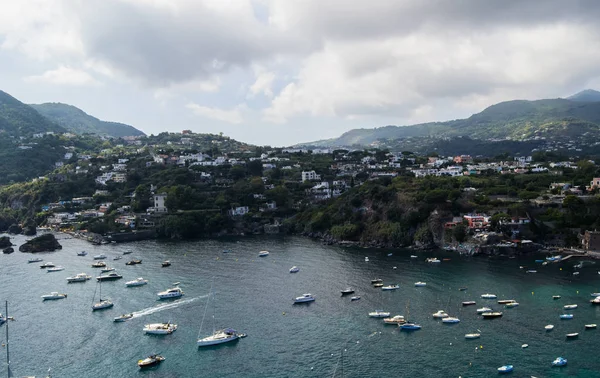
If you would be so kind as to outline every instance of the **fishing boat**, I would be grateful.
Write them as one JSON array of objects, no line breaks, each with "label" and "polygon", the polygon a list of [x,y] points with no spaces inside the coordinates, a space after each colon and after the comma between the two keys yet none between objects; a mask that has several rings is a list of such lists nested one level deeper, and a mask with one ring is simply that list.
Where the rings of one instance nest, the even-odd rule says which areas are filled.
[{"label": "fishing boat", "polygon": [[267,251],[260,251],[258,255],[260,257],[265,257],[269,255],[269,252]]},{"label": "fishing boat", "polygon": [[383,286],[381,289],[384,291],[396,290],[400,288],[399,285],[395,284],[397,285],[393,285]]},{"label": "fishing boat", "polygon": [[385,324],[393,324],[391,325],[403,324],[405,323],[405,319],[404,316],[400,315],[396,315],[392,317],[384,318],[383,320]]},{"label": "fishing boat", "polygon": [[561,314],[560,317],[560,319],[566,320],[573,319],[574,315],[572,314]]},{"label": "fishing boat", "polygon": [[550,331],[553,330],[554,326],[555,325],[550,324],[548,325],[547,325],[544,327],[546,331]]},{"label": "fishing boat", "polygon": [[140,368],[143,368],[157,365],[166,359],[164,357],[156,354],[147,357],[138,361],[137,363]]},{"label": "fishing boat", "polygon": [[28,263],[34,263],[43,261],[43,259],[39,258],[32,258],[28,260]]},{"label": "fishing boat", "polygon": [[123,314],[119,316],[114,318],[114,322],[124,322],[132,318],[133,317],[133,313],[129,313],[127,314]]},{"label": "fishing boat", "polygon": [[432,314],[433,318],[439,319],[443,318],[447,318],[449,315],[443,310],[438,310],[437,312]]},{"label": "fishing boat", "polygon": [[567,363],[567,359],[566,359],[562,357],[558,357],[552,362],[552,366],[561,367],[561,366],[565,366]]},{"label": "fishing boat", "polygon": [[167,261],[163,261],[161,265],[162,267],[166,267],[171,266],[171,264],[169,260],[165,260]]},{"label": "fishing boat", "polygon": [[164,291],[157,293],[159,299],[165,299],[178,298],[184,295],[184,293],[179,287],[175,287],[175,288],[168,289]]},{"label": "fishing boat", "polygon": [[97,261],[99,262],[96,262],[92,264],[91,263],[91,267],[96,268],[101,268],[106,267],[106,263],[102,261]]},{"label": "fishing boat", "polygon": [[491,319],[495,318],[502,317],[502,312],[486,312],[481,314],[482,315],[484,319]]},{"label": "fishing boat", "polygon": [[502,366],[497,369],[500,374],[507,373],[509,373],[513,371],[514,369],[513,365],[505,365],[503,366]]},{"label": "fishing boat", "polygon": [[143,331],[147,334],[161,335],[165,335],[173,333],[177,328],[177,324],[173,324],[168,322],[166,323],[160,323],[146,324],[143,329]]},{"label": "fishing boat", "polygon": [[372,312],[369,312],[369,317],[378,318],[386,318],[390,316],[390,312],[388,312],[381,310],[376,310]]},{"label": "fishing boat", "polygon": [[488,307],[483,307],[478,309],[475,311],[479,314],[487,312],[492,312],[492,309]]},{"label": "fishing boat", "polygon": [[585,329],[595,329],[597,328],[597,324],[586,324],[585,327]]},{"label": "fishing boat", "polygon": [[66,279],[68,283],[79,282],[85,282],[93,277],[85,273],[79,273],[74,276],[68,277]]},{"label": "fishing boat", "polygon": [[[113,302],[109,299],[107,298],[103,299],[102,296],[102,281],[98,281],[99,289],[99,301],[92,304],[92,310],[94,311],[106,309],[111,308],[114,306]],[[95,294],[94,292],[94,296],[95,298]]]},{"label": "fishing boat", "polygon": [[295,298],[294,301],[295,305],[297,303],[304,303],[311,302],[315,301],[315,298],[309,293],[307,293]]},{"label": "fishing boat", "polygon": [[460,322],[459,318],[453,317],[446,317],[442,319],[442,323],[451,324],[455,324]]},{"label": "fishing boat", "polygon": [[296,266],[292,266],[294,267],[290,268],[289,272],[291,273],[295,273],[299,272],[299,268]]},{"label": "fishing boat", "polygon": [[[211,286],[211,291],[212,295],[210,295],[206,303],[204,313],[200,327],[198,335],[197,344],[198,347],[202,347],[221,344],[235,341],[246,336],[245,334],[237,332],[234,328],[225,328],[217,330],[215,327],[215,318],[214,314],[215,310],[214,301],[214,293],[212,290],[212,284]],[[213,308],[213,331],[211,335],[201,338],[200,336],[202,329],[208,306],[210,302],[212,296]]]},{"label": "fishing boat", "polygon": [[575,309],[579,306],[576,304],[571,304],[567,305],[564,305],[563,308],[567,310],[574,309]]},{"label": "fishing boat", "polygon": [[498,297],[494,294],[489,294],[490,293],[486,294],[482,294],[481,297],[483,299],[495,299]]},{"label": "fishing boat", "polygon": [[417,282],[413,285],[416,287],[422,287],[426,286],[426,283],[424,282]]},{"label": "fishing boat", "polygon": [[63,266],[55,266],[57,267],[52,267],[47,269],[47,272],[54,272],[61,271],[65,269]]},{"label": "fishing boat", "polygon": [[55,300],[67,298],[67,294],[60,293],[56,292],[51,292],[51,294],[43,295],[41,296],[43,300]]},{"label": "fishing boat", "polygon": [[472,333],[468,334],[465,334],[465,339],[475,339],[480,338],[480,333]]},{"label": "fishing boat", "polygon": [[579,333],[568,333],[567,335],[566,333],[566,338],[569,339],[573,339],[578,337]]},{"label": "fishing boat", "polygon": [[145,285],[148,283],[148,280],[143,279],[142,277],[139,277],[134,280],[126,282],[125,285],[128,287],[133,287]]},{"label": "fishing boat", "polygon": [[462,303],[462,307],[463,306],[475,305],[477,303],[474,301],[463,301]]}]

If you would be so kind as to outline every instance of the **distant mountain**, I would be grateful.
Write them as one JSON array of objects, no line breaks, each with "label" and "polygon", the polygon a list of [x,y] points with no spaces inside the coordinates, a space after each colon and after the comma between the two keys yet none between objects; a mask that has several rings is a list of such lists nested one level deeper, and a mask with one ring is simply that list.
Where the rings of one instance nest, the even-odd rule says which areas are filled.
[{"label": "distant mountain", "polygon": [[89,133],[94,134],[115,137],[145,135],[143,132],[129,125],[120,123],[102,121],[86,113],[80,109],[71,105],[60,103],[46,103],[42,104],[31,104],[32,107],[45,117],[55,122],[66,129],[74,133],[79,134]]},{"label": "distant mountain", "polygon": [[569,97],[567,97],[567,99],[572,101],[587,102],[600,102],[600,92],[595,90],[590,89],[586,89],[573,95]]},{"label": "distant mountain", "polygon": [[[405,138],[424,137],[438,138],[466,136],[474,139],[489,140],[500,140],[561,139],[568,140],[600,138],[600,102],[586,102],[578,100],[562,99],[546,99],[534,101],[518,100],[504,102],[491,106],[469,118],[443,122],[437,122],[405,126],[388,126],[372,129],[354,129],[343,134],[338,138],[302,144],[312,146],[348,146],[357,145],[366,146],[376,142],[393,140]],[[600,97],[600,92],[588,90],[575,95],[578,98],[592,98],[595,92]]]},{"label": "distant mountain", "polygon": [[12,136],[30,136],[31,134],[45,132],[66,132],[64,128],[44,117],[31,107],[21,102],[15,98],[0,90],[0,131]]}]

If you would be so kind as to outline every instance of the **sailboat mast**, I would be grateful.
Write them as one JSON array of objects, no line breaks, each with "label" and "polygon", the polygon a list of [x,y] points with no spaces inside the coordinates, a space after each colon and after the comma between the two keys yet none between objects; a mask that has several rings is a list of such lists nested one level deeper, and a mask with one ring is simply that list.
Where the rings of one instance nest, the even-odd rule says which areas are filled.
[{"label": "sailboat mast", "polygon": [[6,327],[6,349],[7,369],[7,374],[8,378],[12,377],[11,376],[10,366],[9,349],[9,335],[8,306],[8,302],[6,299],[5,303],[5,307]]}]

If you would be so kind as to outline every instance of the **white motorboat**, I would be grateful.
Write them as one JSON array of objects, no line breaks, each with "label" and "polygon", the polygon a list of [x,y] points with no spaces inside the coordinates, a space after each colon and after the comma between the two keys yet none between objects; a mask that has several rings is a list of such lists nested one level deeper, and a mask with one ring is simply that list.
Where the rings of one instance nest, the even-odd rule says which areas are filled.
[{"label": "white motorboat", "polygon": [[113,271],[115,271],[115,268],[111,267],[107,267],[109,266],[106,267],[102,269],[101,268],[101,273],[105,273]]},{"label": "white motorboat", "polygon": [[578,275],[581,273],[577,271],[572,273],[574,275]]},{"label": "white motorboat", "polygon": [[558,357],[552,362],[552,366],[556,366],[558,367],[565,366],[567,363],[567,359],[566,359],[562,357]]},{"label": "white motorboat", "polygon": [[537,273],[537,270],[527,270],[526,273]]},{"label": "white motorboat", "polygon": [[574,315],[572,314],[561,314],[560,316],[560,320],[561,319],[569,320],[567,319],[573,319]]},{"label": "white motorboat", "polygon": [[361,299],[361,297],[359,296],[353,296],[349,299],[351,299],[351,301],[356,301]]},{"label": "white motorboat", "polygon": [[65,268],[61,266],[55,266],[57,267],[52,267],[47,269],[47,272],[55,272],[64,270]]},{"label": "white motorboat", "polygon": [[441,261],[439,259],[435,258],[427,258],[426,261],[428,263],[432,263],[434,264],[441,263]]},{"label": "white motorboat", "polygon": [[148,280],[141,278],[143,277],[139,277],[134,280],[126,282],[125,285],[128,287],[132,287],[146,285],[148,282]]},{"label": "white motorboat", "polygon": [[101,275],[97,277],[96,277],[98,281],[108,281],[117,280],[123,278],[123,276],[118,274],[114,272],[112,272],[106,275]]},{"label": "white motorboat", "polygon": [[269,252],[267,251],[260,251],[258,255],[260,257],[265,257],[269,255]]},{"label": "white motorboat", "polygon": [[595,305],[600,304],[600,296],[599,296],[595,298],[591,300],[590,299],[590,303],[595,304]]},{"label": "white motorboat", "polygon": [[28,260],[28,263],[34,263],[43,261],[43,259],[39,258],[32,258]]},{"label": "white motorboat", "polygon": [[500,374],[507,373],[509,373],[513,371],[514,369],[513,365],[505,365],[503,366],[502,366],[497,369]]},{"label": "white motorboat", "polygon": [[433,317],[438,319],[447,318],[449,315],[443,310],[438,310],[437,312],[432,314]]},{"label": "white motorboat", "polygon": [[290,268],[289,272],[291,273],[295,273],[299,272],[299,268],[296,266],[292,266],[294,267]]},{"label": "white motorboat", "polygon": [[521,347],[522,348],[524,349],[529,347],[529,344],[522,344]]},{"label": "white motorboat", "polygon": [[397,285],[393,285],[383,286],[381,289],[385,291],[394,290],[396,290],[400,288],[399,285],[395,284]]},{"label": "white motorboat", "polygon": [[599,297],[600,295],[600,293],[596,292],[597,293],[591,293],[590,295],[593,297]]},{"label": "white motorboat", "polygon": [[548,325],[547,325],[544,327],[546,331],[550,331],[553,330],[554,326],[555,325],[550,324]]},{"label": "white motorboat", "polygon": [[477,303],[474,301],[463,301],[462,303],[462,307],[463,306],[475,305]]},{"label": "white motorboat", "polygon": [[294,299],[294,303],[303,303],[315,301],[315,299],[310,293],[306,293],[301,296],[297,297]]},{"label": "white motorboat", "polygon": [[385,324],[395,324],[393,325],[401,324],[405,323],[405,319],[404,316],[400,315],[395,315],[395,316],[388,318],[384,318],[383,320]]},{"label": "white motorboat", "polygon": [[579,333],[568,333],[570,334],[566,334],[566,337],[569,339],[573,339],[578,337]]},{"label": "white motorboat", "polygon": [[571,304],[563,306],[564,309],[568,310],[573,309],[575,309],[579,306],[576,304]]},{"label": "white motorboat", "polygon": [[90,265],[94,268],[101,268],[106,267],[106,263],[102,261],[97,261],[99,262],[96,262]]},{"label": "white motorboat", "polygon": [[69,282],[67,283],[80,282],[84,282],[91,279],[92,277],[89,275],[85,273],[79,273],[74,276],[68,277],[65,279]]},{"label": "white motorboat", "polygon": [[411,259],[415,259],[419,257],[415,255],[411,255],[410,257]]},{"label": "white motorboat", "polygon": [[41,296],[43,300],[54,300],[67,298],[67,294],[60,293],[56,292],[51,292],[51,294],[43,295]]},{"label": "white motorboat", "polygon": [[77,255],[78,256],[86,256],[87,254],[87,252],[85,251],[80,251],[82,252],[78,252]]},{"label": "white motorboat", "polygon": [[47,262],[41,265],[40,266],[41,269],[48,268],[56,267],[54,266],[56,265],[51,262]]},{"label": "white motorboat", "polygon": [[107,256],[103,254],[98,254],[100,255],[96,255],[92,258],[95,260],[99,260],[106,259],[107,257]]},{"label": "white motorboat", "polygon": [[369,262],[369,258],[367,257],[365,257],[365,262]]},{"label": "white motorboat", "polygon": [[116,317],[114,318],[114,322],[123,322],[128,320],[132,318],[133,317],[133,313],[128,313],[130,314],[123,314],[118,317]]},{"label": "white motorboat", "polygon": [[374,279],[372,279],[371,281],[371,285],[372,284],[382,283],[383,281],[382,279],[378,278]]},{"label": "white motorboat", "polygon": [[424,282],[417,282],[413,285],[416,287],[422,287],[426,286],[426,283]]},{"label": "white motorboat", "polygon": [[491,308],[487,307],[484,307],[480,308],[476,310],[478,314],[480,314],[486,312],[491,312],[492,310]]},{"label": "white motorboat", "polygon": [[480,333],[473,333],[469,334],[465,334],[465,339],[475,339],[480,338]]},{"label": "white motorboat", "polygon": [[482,294],[481,297],[483,299],[495,299],[498,297],[494,294],[489,294],[490,293],[486,294]]},{"label": "white motorboat", "polygon": [[585,327],[585,329],[593,329],[597,328],[597,324],[586,324]]},{"label": "white motorboat", "polygon": [[519,303],[517,302],[508,302],[510,303],[506,303],[505,306],[507,308],[513,308],[519,306]]},{"label": "white motorboat", "polygon": [[447,318],[443,318],[442,321],[443,323],[452,324],[458,323],[460,322],[459,318],[453,317],[445,317]]},{"label": "white motorboat", "polygon": [[381,310],[376,310],[372,312],[369,312],[369,317],[380,318],[386,318],[390,316],[390,312],[388,312]]},{"label": "white motorboat", "polygon": [[156,323],[152,324],[146,324],[143,329],[143,331],[147,334],[164,335],[173,333],[177,328],[177,324],[165,323]]},{"label": "white motorboat", "polygon": [[499,317],[502,317],[503,313],[501,312],[485,312],[480,315],[482,315],[484,319],[491,319]]},{"label": "white motorboat", "polygon": [[138,361],[137,363],[140,368],[144,368],[158,365],[159,364],[166,359],[164,357],[160,355],[155,354],[147,357]]},{"label": "white motorboat", "polygon": [[500,304],[506,304],[511,303],[516,301],[513,299],[504,299],[502,300],[498,300],[497,303]]},{"label": "white motorboat", "polygon": [[342,296],[351,294],[355,292],[354,288],[348,287],[346,288],[342,290],[341,289],[341,294]]},{"label": "white motorboat", "polygon": [[163,299],[178,298],[184,295],[184,293],[179,287],[175,287],[175,288],[168,289],[168,290],[157,293],[159,299]]},{"label": "white motorboat", "polygon": [[559,299],[562,297],[559,295],[554,295],[551,297],[555,300]]},{"label": "white motorboat", "polygon": [[210,336],[197,340],[197,346],[201,347],[220,344],[233,341],[246,336],[245,334],[238,333],[237,331],[231,328],[225,328],[227,329],[217,330]]}]

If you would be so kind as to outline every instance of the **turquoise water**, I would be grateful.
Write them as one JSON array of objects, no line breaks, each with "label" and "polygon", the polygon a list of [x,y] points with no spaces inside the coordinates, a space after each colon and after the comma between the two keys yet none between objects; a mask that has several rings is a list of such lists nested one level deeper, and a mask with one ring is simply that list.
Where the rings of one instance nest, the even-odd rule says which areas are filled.
[{"label": "turquoise water", "polygon": [[[496,377],[498,366],[514,364],[514,377],[600,377],[600,361],[597,357],[600,330],[584,330],[584,324],[600,322],[600,307],[590,305],[590,292],[600,292],[600,264],[585,263],[580,275],[572,276],[574,261],[544,266],[534,263],[535,256],[521,259],[462,258],[449,252],[427,252],[351,249],[323,245],[310,239],[275,237],[220,241],[168,242],[149,241],[96,247],[77,239],[61,239],[62,251],[38,255],[67,269],[50,274],[39,268],[40,263],[27,264],[30,254],[0,255],[0,301],[9,300],[9,313],[17,319],[10,323],[11,364],[14,376],[42,375],[51,367],[54,377],[462,377]],[[125,278],[102,284],[103,296],[109,296],[116,303],[113,309],[97,312],[90,311],[97,287],[95,280],[67,285],[65,278],[83,271],[96,277],[100,271],[90,267],[93,254],[108,254],[107,263]],[[196,338],[212,333],[214,312],[215,327],[232,327],[249,335],[242,340],[216,347],[197,349]],[[421,331],[405,332],[366,315],[377,308],[408,316],[423,326]],[[179,325],[178,331],[166,336],[148,336],[142,332],[143,324],[170,321]],[[181,300],[166,302],[156,300],[156,293],[170,287],[177,280],[186,294]],[[158,367],[140,371],[135,362],[152,353],[161,353],[167,359]],[[482,300],[479,295],[490,292],[520,302],[518,308],[504,309],[493,300]],[[485,305],[504,311],[502,319],[482,320],[475,310]],[[431,314],[440,309],[460,318],[461,323],[449,326],[433,319]],[[400,290],[384,292],[371,286],[372,278],[382,278],[386,284],[400,283]],[[573,320],[559,320],[563,304],[579,303]],[[351,285],[363,299],[354,302],[340,295],[340,290]],[[310,292],[317,298],[311,304],[292,305],[292,298]],[[66,292],[68,299],[42,302],[40,296],[53,291]],[[141,276],[150,281],[143,287],[125,288],[125,282]],[[203,314],[213,278],[215,295],[201,327]],[[114,316],[135,311],[136,317],[124,323],[113,323]],[[566,368],[552,368],[550,362],[560,355],[568,359]],[[424,262],[426,257],[452,258],[435,266]],[[481,330],[481,339],[465,341],[464,334]],[[125,266],[126,260],[141,257],[142,265]],[[129,248],[134,252],[117,261],[111,259]],[[579,331],[579,339],[566,341],[565,334]],[[461,307],[464,300],[477,300],[477,306]],[[258,258],[259,250],[270,250],[269,257]],[[168,258],[173,265],[163,269],[160,263]],[[413,287],[416,281],[427,281],[427,287]],[[297,274],[287,272],[295,264],[301,269]],[[527,267],[538,269],[538,274],[525,274]],[[88,250],[88,257],[75,256],[80,250]],[[552,332],[544,331],[545,324],[555,324]],[[562,295],[561,300],[552,301],[552,295]],[[0,340],[5,342],[3,325]]]}]

